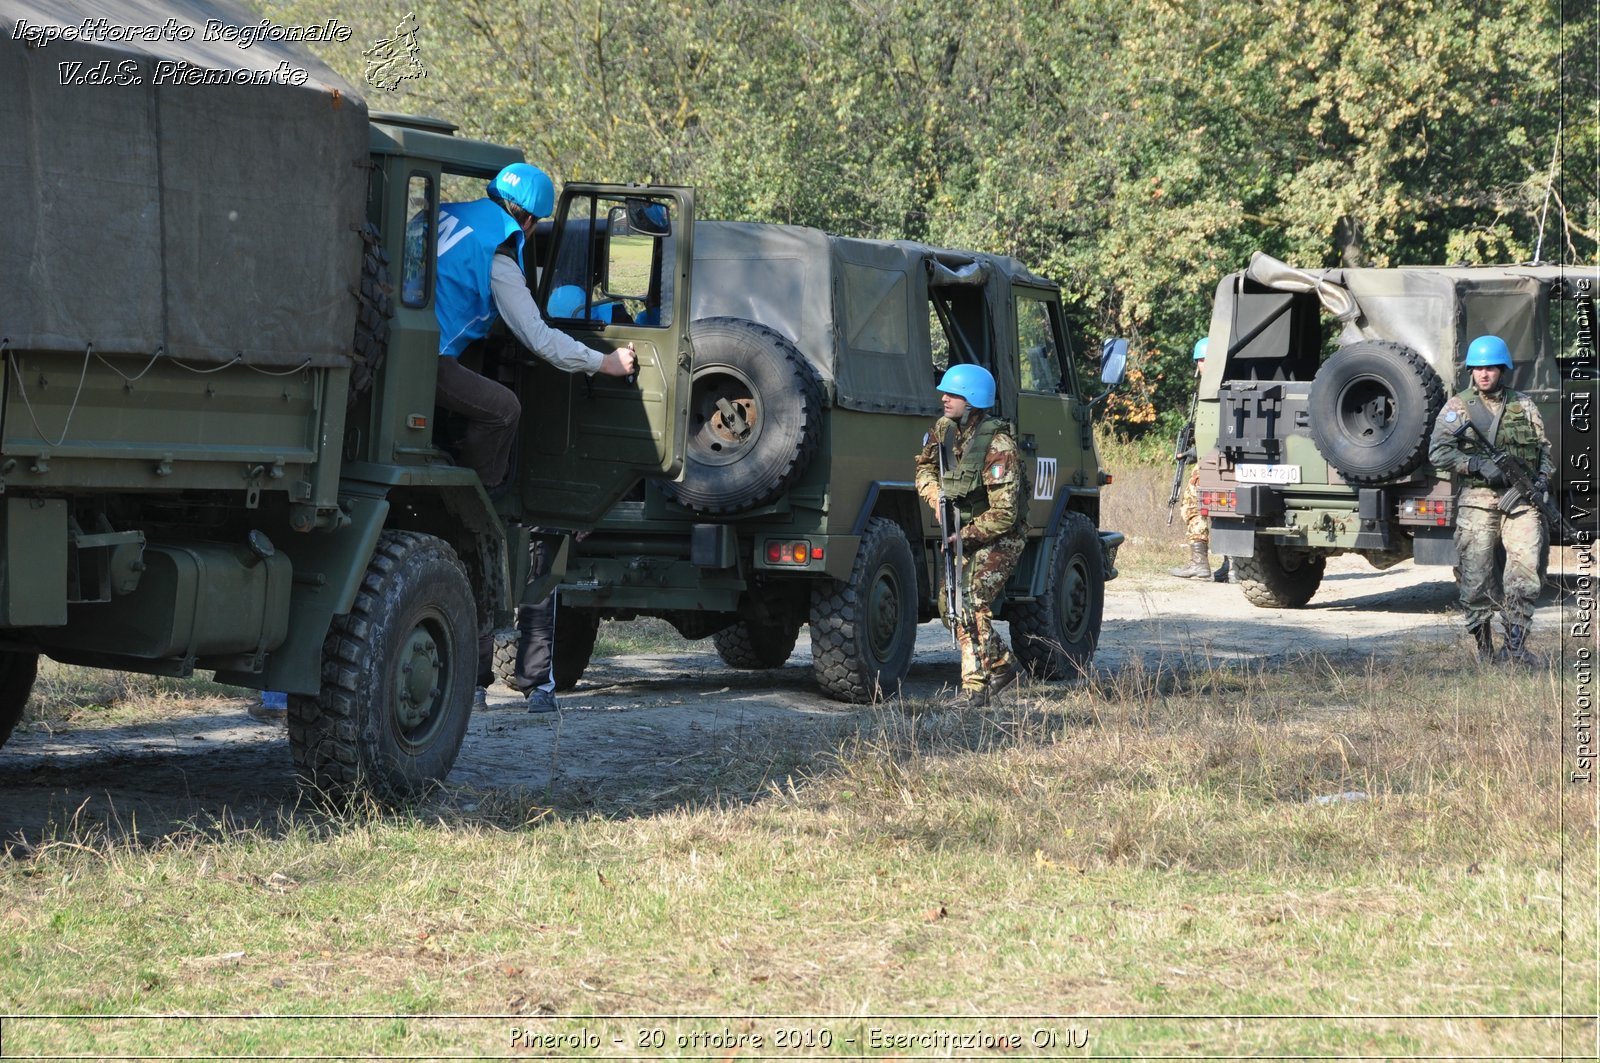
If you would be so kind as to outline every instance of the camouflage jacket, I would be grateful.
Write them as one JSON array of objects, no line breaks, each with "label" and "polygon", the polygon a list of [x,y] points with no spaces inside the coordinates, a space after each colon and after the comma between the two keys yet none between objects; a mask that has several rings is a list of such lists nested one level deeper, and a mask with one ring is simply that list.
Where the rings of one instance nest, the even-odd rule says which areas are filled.
[{"label": "camouflage jacket", "polygon": [[[970,417],[964,425],[957,425],[954,468],[949,471],[943,482],[945,494],[953,500],[962,520],[962,541],[975,546],[990,542],[1012,533],[1025,531],[1022,464],[1013,426],[1001,419]],[[941,416],[929,432],[915,461],[917,491],[931,505],[935,505],[940,484],[938,442],[955,422]]]},{"label": "camouflage jacket", "polygon": [[1520,461],[1532,476],[1552,477],[1554,470],[1551,450],[1537,406],[1524,395],[1509,388],[1500,389],[1496,394],[1483,394],[1470,387],[1447,400],[1435,424],[1430,443],[1429,460],[1441,476],[1453,476],[1460,488],[1459,504],[1491,508],[1498,503],[1499,490],[1488,486],[1484,478],[1469,471],[1471,459],[1484,456],[1482,447],[1474,437],[1458,438],[1454,432],[1477,414],[1477,423],[1492,425],[1488,434],[1498,448]]}]

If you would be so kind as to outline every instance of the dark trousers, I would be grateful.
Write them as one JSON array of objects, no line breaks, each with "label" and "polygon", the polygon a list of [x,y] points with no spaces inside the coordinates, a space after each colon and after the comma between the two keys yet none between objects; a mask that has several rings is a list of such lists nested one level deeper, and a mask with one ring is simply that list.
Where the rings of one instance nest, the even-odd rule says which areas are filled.
[{"label": "dark trousers", "polygon": [[[516,611],[518,639],[515,667],[508,685],[523,693],[539,688],[554,691],[553,663],[557,593],[553,591],[535,605],[519,605]],[[492,632],[480,636],[478,645],[479,665],[478,685],[484,687],[492,685],[494,637]],[[530,579],[539,577],[548,571],[550,546],[541,541],[534,541],[531,552]]]},{"label": "dark trousers", "polygon": [[521,411],[520,403],[515,393],[503,385],[461,365],[457,358],[440,356],[436,377],[436,401],[439,406],[466,417],[468,424],[458,443],[458,457],[461,464],[475,470],[486,488],[497,488],[506,478],[512,446]]}]

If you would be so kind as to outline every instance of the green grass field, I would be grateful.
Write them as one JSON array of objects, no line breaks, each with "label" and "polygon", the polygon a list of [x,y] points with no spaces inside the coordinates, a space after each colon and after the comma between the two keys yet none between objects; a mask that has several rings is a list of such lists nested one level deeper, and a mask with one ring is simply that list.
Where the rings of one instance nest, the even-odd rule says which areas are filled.
[{"label": "green grass field", "polygon": [[[5,1055],[615,1056],[723,1059],[763,1056],[1219,1058],[1596,1058],[1596,790],[1565,781],[1561,744],[1572,696],[1555,673],[1508,673],[1422,652],[1351,663],[1309,657],[1275,669],[1131,666],[1087,686],[1055,686],[1016,709],[963,718],[922,703],[860,712],[830,751],[746,764],[745,774],[670,810],[573,811],[555,795],[499,794],[407,811],[288,812],[285,826],[190,830],[145,844],[74,825],[0,865],[0,999]],[[166,714],[228,694],[228,689],[53,669],[41,687],[47,713]],[[1165,562],[1164,509],[1107,497],[1108,526],[1143,529],[1123,564]],[[1164,505],[1162,471],[1118,475],[1132,499],[1142,476]]]}]

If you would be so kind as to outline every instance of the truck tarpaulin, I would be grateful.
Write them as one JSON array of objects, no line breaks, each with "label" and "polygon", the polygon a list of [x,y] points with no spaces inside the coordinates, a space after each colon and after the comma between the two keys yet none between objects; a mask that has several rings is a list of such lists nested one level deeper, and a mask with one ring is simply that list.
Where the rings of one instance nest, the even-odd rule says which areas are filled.
[{"label": "truck tarpaulin", "polygon": [[350,289],[360,281],[366,177],[367,110],[360,96],[301,45],[277,38],[306,34],[306,27],[281,27],[230,4],[0,0],[0,201],[7,204],[6,235],[0,260],[0,338],[13,350],[156,354],[202,363],[244,362],[259,366],[338,365],[347,361],[358,306]]}]

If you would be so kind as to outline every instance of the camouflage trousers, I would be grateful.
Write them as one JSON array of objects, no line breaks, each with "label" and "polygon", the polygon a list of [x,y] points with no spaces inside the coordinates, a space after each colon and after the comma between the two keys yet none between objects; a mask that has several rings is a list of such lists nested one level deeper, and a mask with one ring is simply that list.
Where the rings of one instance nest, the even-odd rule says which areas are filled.
[{"label": "camouflage trousers", "polygon": [[[1534,507],[1525,503],[1506,515],[1497,510],[1463,505],[1458,511],[1455,541],[1459,557],[1455,572],[1468,630],[1475,630],[1487,622],[1498,605],[1505,626],[1530,627],[1541,583],[1538,567],[1547,536],[1542,517]],[[1506,557],[1503,574],[1495,557],[1497,545],[1504,547]]]},{"label": "camouflage trousers", "polygon": [[961,654],[961,686],[967,690],[981,688],[992,673],[1014,663],[1009,649],[994,631],[992,604],[1000,595],[1020,560],[1026,542],[1025,535],[1013,533],[986,544],[965,549],[962,577],[962,591],[967,623],[953,625],[947,610],[941,573],[940,614],[948,628],[954,625]]},{"label": "camouflage trousers", "polygon": [[1191,543],[1209,543],[1209,529],[1208,518],[1202,514],[1198,487],[1199,477],[1198,466],[1184,483],[1179,500],[1179,512],[1185,524],[1187,541]]}]

